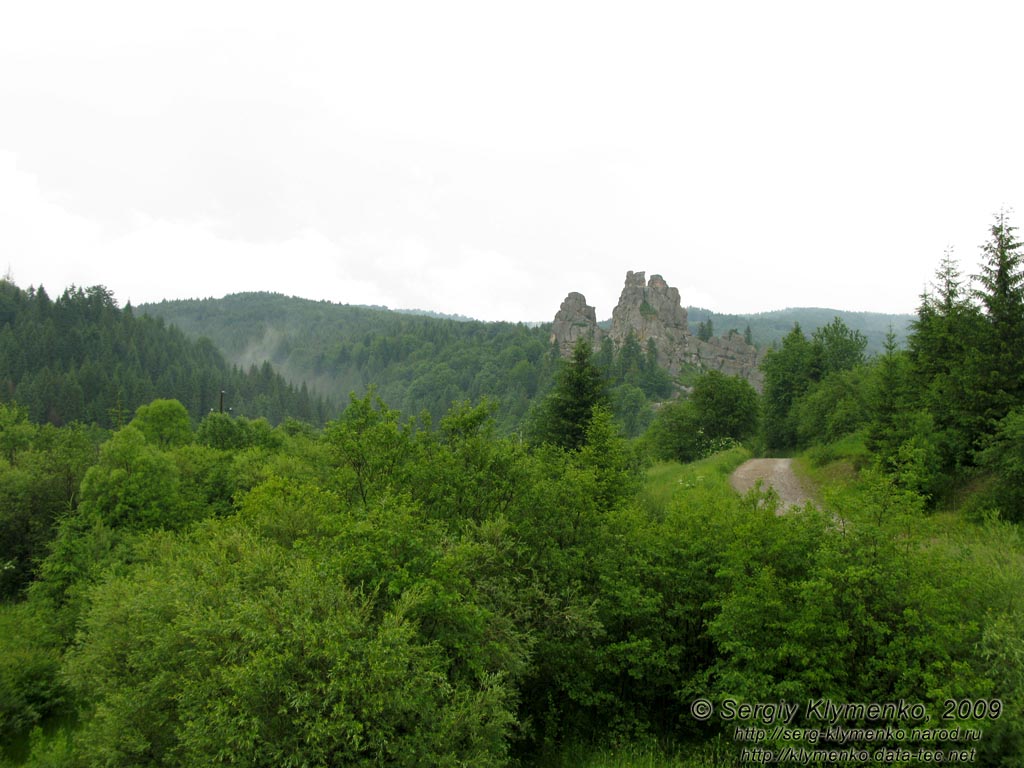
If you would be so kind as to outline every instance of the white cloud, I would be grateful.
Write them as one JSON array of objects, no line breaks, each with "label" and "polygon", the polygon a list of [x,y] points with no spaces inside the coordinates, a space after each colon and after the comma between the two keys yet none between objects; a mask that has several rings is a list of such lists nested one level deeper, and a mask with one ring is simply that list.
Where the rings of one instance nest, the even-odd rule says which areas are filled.
[{"label": "white cloud", "polygon": [[44,196],[34,175],[20,170],[15,153],[0,150],[0,261],[5,271],[9,268],[17,282],[24,285],[47,286],[50,293],[58,293],[71,283],[82,284],[89,268],[80,245],[97,240],[102,228],[89,219],[71,214],[58,204]]}]

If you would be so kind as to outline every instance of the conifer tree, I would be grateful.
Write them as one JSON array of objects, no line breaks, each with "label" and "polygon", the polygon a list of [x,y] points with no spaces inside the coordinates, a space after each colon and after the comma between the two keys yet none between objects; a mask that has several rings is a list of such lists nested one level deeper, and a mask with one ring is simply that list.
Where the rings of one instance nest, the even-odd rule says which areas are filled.
[{"label": "conifer tree", "polygon": [[534,422],[533,433],[537,442],[545,442],[571,450],[577,450],[585,444],[587,429],[596,405],[608,405],[604,379],[600,370],[594,363],[590,341],[580,338],[575,347],[571,358],[559,372],[554,388],[541,405]]},{"label": "conifer tree", "polygon": [[1017,228],[1008,224],[1006,212],[1001,210],[990,230],[991,238],[981,246],[984,257],[980,274],[975,276],[979,284],[976,294],[984,308],[988,326],[982,348],[983,358],[981,391],[987,394],[983,416],[990,425],[1004,417],[1014,405],[1021,403],[1024,398],[1024,256],[1021,252],[1022,243],[1014,236]]},{"label": "conifer tree", "polygon": [[909,357],[917,404],[932,416],[942,446],[943,464],[948,469],[970,463],[974,444],[982,429],[983,395],[978,388],[977,381],[981,365],[979,354],[985,329],[984,320],[978,307],[970,299],[971,293],[965,285],[952,251],[946,250],[931,289],[922,295],[917,318],[911,325],[911,333],[908,339]]},{"label": "conifer tree", "polygon": [[783,340],[781,348],[767,353],[761,365],[764,376],[764,424],[766,441],[769,448],[786,448],[796,444],[796,432],[789,412],[797,399],[806,392],[813,379],[814,369],[814,347],[804,334],[798,323],[793,328]]}]

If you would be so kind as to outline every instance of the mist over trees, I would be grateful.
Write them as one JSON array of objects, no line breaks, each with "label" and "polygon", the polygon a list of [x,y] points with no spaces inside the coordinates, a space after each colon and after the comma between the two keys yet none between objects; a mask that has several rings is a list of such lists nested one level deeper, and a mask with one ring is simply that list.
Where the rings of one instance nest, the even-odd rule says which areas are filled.
[{"label": "mist over trees", "polygon": [[137,407],[158,397],[178,399],[196,420],[221,406],[219,392],[227,391],[227,407],[252,418],[264,417],[276,424],[288,415],[318,424],[327,417],[325,402],[302,385],[292,386],[267,365],[252,366],[246,371],[230,365],[208,339],[189,340],[181,331],[147,315],[137,316],[132,307],[119,308],[111,292],[101,286],[69,289],[53,300],[42,287],[23,290],[5,280],[0,280],[0,401],[14,401],[27,408],[32,422],[60,425],[78,421],[109,427],[121,426]]}]

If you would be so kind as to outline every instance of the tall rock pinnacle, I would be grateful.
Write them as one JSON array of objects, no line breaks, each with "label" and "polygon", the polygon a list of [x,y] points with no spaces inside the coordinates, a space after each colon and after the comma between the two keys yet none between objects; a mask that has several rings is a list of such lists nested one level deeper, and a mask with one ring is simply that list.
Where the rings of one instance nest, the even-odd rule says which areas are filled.
[{"label": "tall rock pinnacle", "polygon": [[585,296],[577,292],[571,292],[562,303],[552,325],[551,342],[558,342],[560,354],[565,357],[571,355],[573,348],[580,338],[588,338],[596,348],[605,334],[597,324],[595,308],[586,304]]},{"label": "tall rock pinnacle", "polygon": [[[612,327],[608,335],[617,347],[621,346],[631,333],[645,348],[649,339],[653,339],[660,365],[675,376],[686,369],[715,370],[745,378],[760,390],[762,383],[759,352],[735,332],[723,338],[715,337],[706,342],[698,339],[689,330],[686,310],[682,307],[678,290],[656,274],[646,281],[644,272],[628,271],[618,303],[612,314]],[[570,293],[562,304],[552,326],[552,341],[558,343],[561,354],[567,356],[580,338],[589,338],[595,347],[599,345],[604,335],[597,323],[595,309],[586,304],[585,298],[579,293]]]}]

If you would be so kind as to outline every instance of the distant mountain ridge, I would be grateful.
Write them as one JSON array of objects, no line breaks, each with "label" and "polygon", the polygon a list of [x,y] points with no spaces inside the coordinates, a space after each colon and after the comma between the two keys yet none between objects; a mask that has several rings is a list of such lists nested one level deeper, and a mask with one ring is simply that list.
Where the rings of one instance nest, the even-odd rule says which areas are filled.
[{"label": "distant mountain ridge", "polygon": [[809,307],[799,308],[790,308],[750,314],[732,314],[718,313],[705,308],[687,307],[690,324],[695,328],[700,323],[711,320],[715,334],[726,334],[730,329],[743,333],[749,324],[753,343],[760,348],[769,347],[779,342],[797,323],[808,336],[817,328],[828,324],[837,316],[852,330],[859,331],[868,339],[867,354],[876,354],[882,352],[887,333],[891,328],[899,344],[903,344],[909,332],[910,325],[917,317],[912,314],[894,314]]}]

